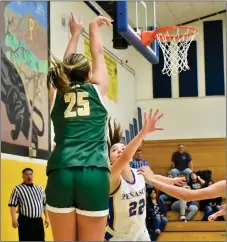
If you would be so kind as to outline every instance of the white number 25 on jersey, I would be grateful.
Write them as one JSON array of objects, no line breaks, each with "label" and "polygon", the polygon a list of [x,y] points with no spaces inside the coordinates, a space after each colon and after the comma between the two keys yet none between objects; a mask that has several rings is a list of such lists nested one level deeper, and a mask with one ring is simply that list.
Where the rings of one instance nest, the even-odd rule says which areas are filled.
[{"label": "white number 25 on jersey", "polygon": [[88,100],[84,98],[88,98],[89,94],[86,92],[70,92],[72,93],[67,93],[64,95],[64,99],[65,103],[69,103],[64,113],[64,117],[67,118],[79,116],[89,116],[90,114],[90,105]]}]

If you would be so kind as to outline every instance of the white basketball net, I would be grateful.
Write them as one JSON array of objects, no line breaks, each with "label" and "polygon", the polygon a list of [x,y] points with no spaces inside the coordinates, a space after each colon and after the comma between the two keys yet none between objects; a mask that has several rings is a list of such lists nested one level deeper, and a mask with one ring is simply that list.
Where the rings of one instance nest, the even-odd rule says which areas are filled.
[{"label": "white basketball net", "polygon": [[191,43],[194,39],[197,33],[197,31],[190,33],[191,30],[188,28],[176,28],[174,31],[174,37],[170,40],[169,41],[170,36],[173,36],[172,31],[173,33],[173,30],[169,31],[167,29],[166,33],[160,33],[156,34],[156,38],[162,50],[164,59],[164,66],[162,70],[162,74],[167,74],[168,76],[175,75],[180,72],[183,71],[189,70],[190,68],[188,64],[187,57],[189,47]]}]

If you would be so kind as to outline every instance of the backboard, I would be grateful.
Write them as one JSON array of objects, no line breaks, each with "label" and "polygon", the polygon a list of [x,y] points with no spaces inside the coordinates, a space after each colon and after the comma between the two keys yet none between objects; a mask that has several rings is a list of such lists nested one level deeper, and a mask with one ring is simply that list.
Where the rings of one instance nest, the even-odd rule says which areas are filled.
[{"label": "backboard", "polygon": [[156,40],[151,45],[147,47],[142,44],[140,36],[140,31],[142,30],[146,31],[147,30],[151,30],[156,29],[156,15],[155,2],[141,1],[132,2],[126,1],[116,1],[116,26],[118,33],[119,33],[152,64],[159,64],[159,46]]}]

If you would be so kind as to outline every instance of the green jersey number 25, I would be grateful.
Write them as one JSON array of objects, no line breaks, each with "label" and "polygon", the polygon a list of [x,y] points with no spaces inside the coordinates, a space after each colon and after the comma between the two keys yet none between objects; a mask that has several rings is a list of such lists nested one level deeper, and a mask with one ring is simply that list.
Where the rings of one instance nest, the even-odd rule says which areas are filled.
[{"label": "green jersey number 25", "polygon": [[[69,118],[79,116],[89,116],[90,114],[90,107],[89,100],[87,99],[89,95],[87,92],[70,92],[72,93],[67,93],[64,95],[64,99],[65,103],[69,103],[64,113],[64,117],[67,118]],[[76,110],[74,107],[76,106]],[[74,111],[73,109],[74,108]]]}]

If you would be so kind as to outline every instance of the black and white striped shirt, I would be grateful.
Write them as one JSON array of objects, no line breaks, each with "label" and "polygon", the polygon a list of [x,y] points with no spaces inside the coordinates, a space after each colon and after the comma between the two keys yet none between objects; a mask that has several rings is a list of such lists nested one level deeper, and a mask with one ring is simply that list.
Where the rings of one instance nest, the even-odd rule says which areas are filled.
[{"label": "black and white striped shirt", "polygon": [[13,207],[19,206],[19,214],[21,214],[27,217],[32,218],[38,218],[42,217],[42,215],[44,208],[46,204],[46,200],[45,193],[42,188],[38,185],[32,184],[21,184],[16,186],[13,190],[9,201],[8,206],[15,206]]}]

